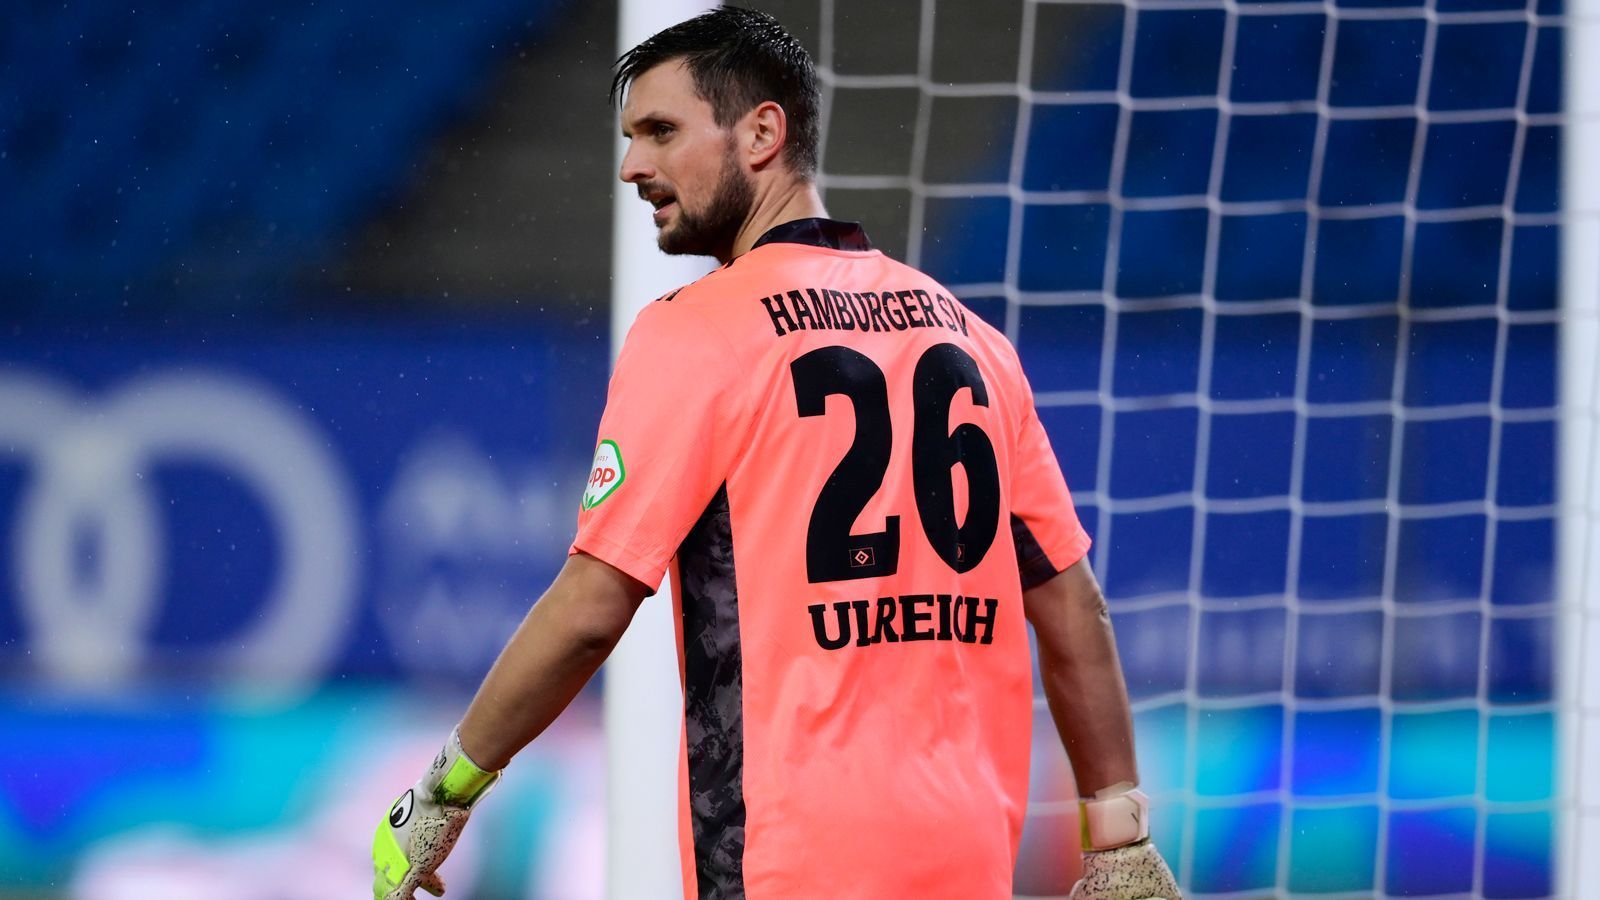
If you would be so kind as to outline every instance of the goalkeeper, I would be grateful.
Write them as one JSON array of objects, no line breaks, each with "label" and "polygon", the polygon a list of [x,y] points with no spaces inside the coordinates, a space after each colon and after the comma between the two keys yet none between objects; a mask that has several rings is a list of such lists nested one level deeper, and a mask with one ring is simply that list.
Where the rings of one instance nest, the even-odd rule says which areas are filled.
[{"label": "goalkeeper", "polygon": [[621,57],[612,86],[628,145],[620,175],[650,205],[663,252],[715,256],[724,266],[644,309],[623,344],[600,425],[597,450],[567,564],[503,650],[439,757],[380,823],[374,841],[375,899],[444,891],[435,871],[502,767],[552,722],[606,658],[643,600],[670,574],[685,698],[679,793],[684,895],[689,898],[1009,898],[1026,800],[1033,711],[1028,622],[1037,634],[1043,688],[1079,784],[1085,870],[1075,898],[1176,898],[1177,885],[1148,837],[1149,804],[1138,790],[1130,711],[1105,604],[1085,557],[1089,546],[1013,347],[934,280],[879,253],[858,225],[827,218],[815,185],[820,91],[809,55],[770,15],[726,6],[660,32]]}]

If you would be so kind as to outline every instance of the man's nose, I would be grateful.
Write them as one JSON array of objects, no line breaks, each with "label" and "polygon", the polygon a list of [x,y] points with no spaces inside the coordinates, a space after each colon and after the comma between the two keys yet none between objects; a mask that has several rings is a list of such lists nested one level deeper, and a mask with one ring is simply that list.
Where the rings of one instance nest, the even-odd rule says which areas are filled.
[{"label": "man's nose", "polygon": [[653,167],[649,165],[642,152],[638,150],[636,145],[630,142],[630,146],[622,159],[619,176],[621,181],[628,183],[638,183],[648,180],[653,177],[655,173]]}]

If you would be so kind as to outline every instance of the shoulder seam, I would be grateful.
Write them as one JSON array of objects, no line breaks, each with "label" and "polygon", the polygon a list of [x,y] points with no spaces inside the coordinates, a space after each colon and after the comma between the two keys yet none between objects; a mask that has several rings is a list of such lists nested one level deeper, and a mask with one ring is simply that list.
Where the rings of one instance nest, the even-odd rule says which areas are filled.
[{"label": "shoulder seam", "polygon": [[[702,279],[676,289],[647,305],[641,314],[654,308],[657,303],[670,304],[670,308],[663,306],[660,315],[672,316],[680,318],[687,316],[695,318],[704,330],[715,337],[729,358],[738,362],[741,369],[747,368],[735,342],[729,337],[721,325],[711,316],[691,302],[681,304],[671,303],[674,299],[685,291],[695,287],[701,283]],[[750,391],[743,391],[742,402],[748,404]],[[718,269],[706,275],[715,274]]]},{"label": "shoulder seam", "polygon": [[672,302],[682,293],[698,286],[710,278],[727,269],[726,264],[712,269],[692,281],[677,287],[657,298],[655,302]]}]

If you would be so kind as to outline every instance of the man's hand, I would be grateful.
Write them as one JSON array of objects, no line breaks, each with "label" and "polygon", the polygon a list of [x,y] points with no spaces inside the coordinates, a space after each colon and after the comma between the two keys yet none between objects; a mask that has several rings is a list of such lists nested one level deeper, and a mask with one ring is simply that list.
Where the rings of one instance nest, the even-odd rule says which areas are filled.
[{"label": "man's hand", "polygon": [[374,869],[373,900],[413,900],[418,887],[438,897],[446,889],[436,870],[450,852],[465,825],[472,807],[498,780],[499,772],[486,772],[470,760],[460,746],[459,729],[453,733],[423,778],[398,799],[377,828],[372,847]]},{"label": "man's hand", "polygon": [[1084,873],[1070,895],[1072,900],[1180,900],[1181,894],[1172,873],[1152,843],[1146,839],[1136,843],[1109,850],[1086,852],[1083,857]]},{"label": "man's hand", "polygon": [[1149,803],[1145,795],[1130,782],[1121,782],[1097,791],[1093,799],[1080,802],[1080,827],[1083,851],[1084,874],[1071,893],[1071,900],[1180,900],[1181,894],[1170,869],[1149,839]]}]

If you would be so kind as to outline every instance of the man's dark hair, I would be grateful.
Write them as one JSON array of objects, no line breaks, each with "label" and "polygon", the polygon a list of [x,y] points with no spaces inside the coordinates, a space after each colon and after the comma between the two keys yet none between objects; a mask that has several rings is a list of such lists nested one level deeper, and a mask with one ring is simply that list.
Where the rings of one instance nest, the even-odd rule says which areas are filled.
[{"label": "man's dark hair", "polygon": [[804,178],[814,178],[818,161],[820,92],[813,61],[802,45],[770,14],[726,5],[670,27],[640,43],[617,60],[609,101],[619,103],[623,92],[637,77],[663,63],[681,60],[690,73],[697,95],[712,106],[715,124],[727,129],[762,101],[778,102],[787,116],[788,132],[784,149],[790,169]]}]

